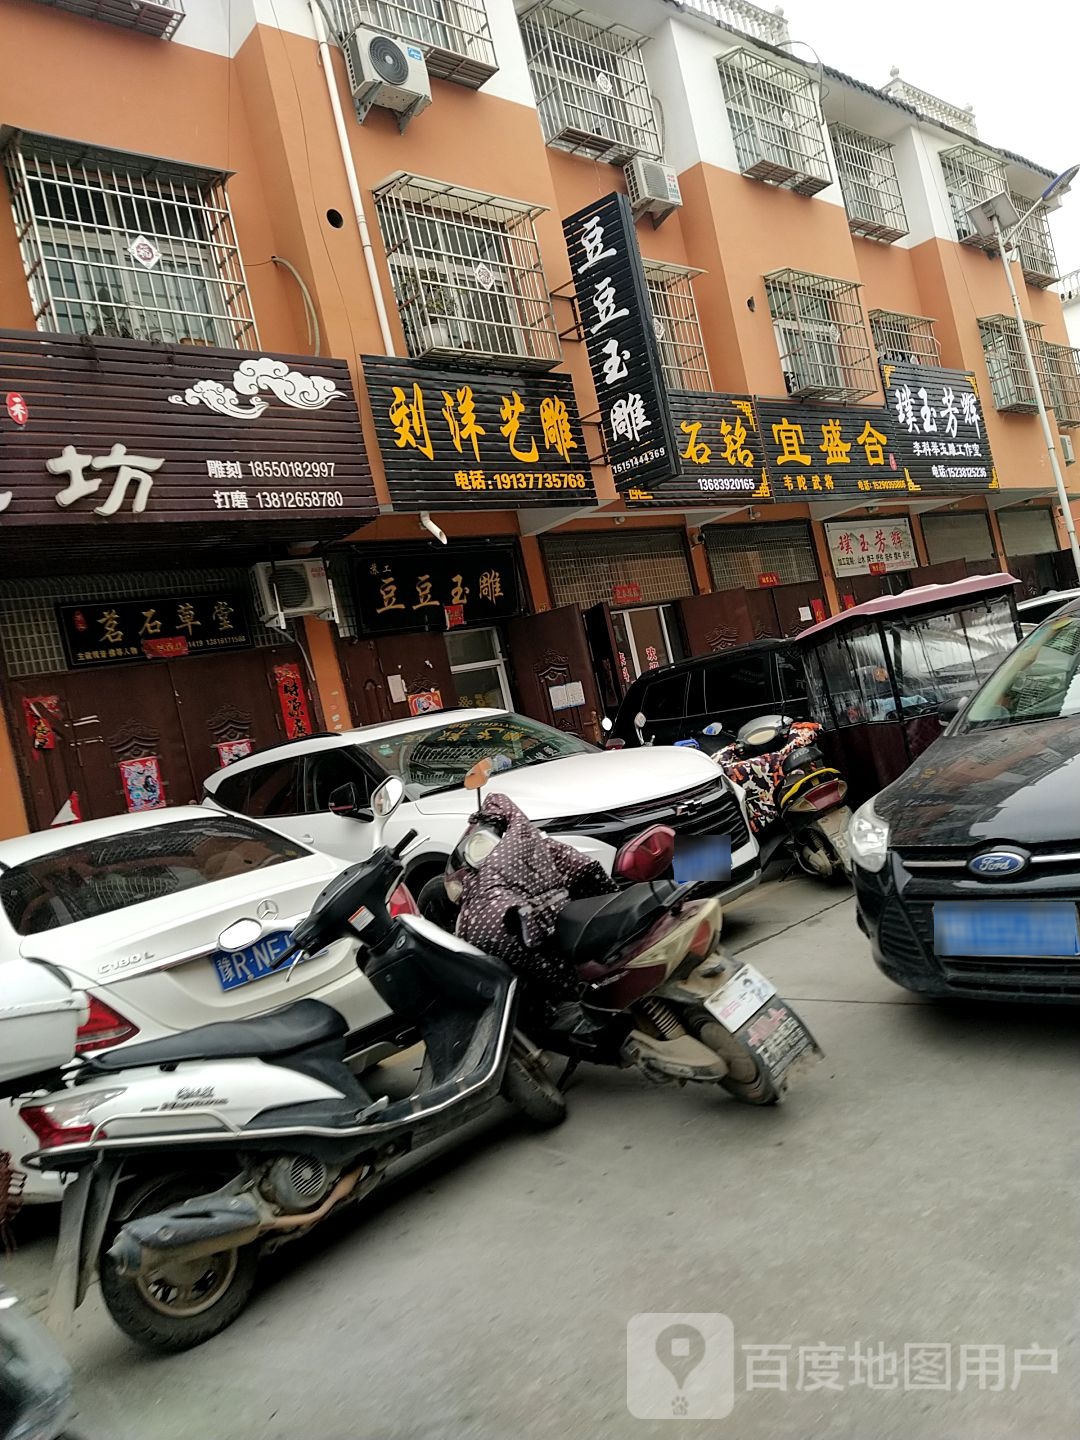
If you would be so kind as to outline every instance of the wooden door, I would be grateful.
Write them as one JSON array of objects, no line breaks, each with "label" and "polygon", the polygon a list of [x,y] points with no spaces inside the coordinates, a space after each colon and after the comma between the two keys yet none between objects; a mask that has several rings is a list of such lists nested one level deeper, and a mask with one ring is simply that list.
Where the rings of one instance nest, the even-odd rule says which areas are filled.
[{"label": "wooden door", "polygon": [[620,647],[615,633],[610,609],[606,603],[601,602],[583,611],[582,618],[593,664],[593,669],[602,705],[606,713],[613,717],[628,687],[620,657]]},{"label": "wooden door", "polygon": [[196,785],[177,715],[176,701],[168,665],[151,663],[79,672],[49,678],[65,692],[73,747],[78,767],[78,791],[84,820],[166,805],[183,805],[195,800],[202,787]]},{"label": "wooden door", "polygon": [[[817,601],[824,615],[829,614],[823,585],[820,581],[795,583],[772,587],[769,591],[776,614],[777,634],[781,636],[792,636],[816,623],[813,602]],[[803,614],[804,610],[809,612],[809,617]]]},{"label": "wooden door", "polygon": [[75,814],[81,813],[82,797],[79,759],[74,745],[66,683],[68,676],[60,674],[5,682],[8,722],[32,829],[47,829],[74,796]]},{"label": "wooden door", "polygon": [[[532,616],[515,618],[506,624],[517,690],[524,713],[564,731],[576,733],[586,739],[598,743],[602,734],[599,723],[600,703],[582,616],[578,607],[570,605]],[[573,703],[562,708],[562,701],[575,699],[578,692],[572,689],[569,696],[560,693],[567,687],[581,686],[582,704]]]},{"label": "wooden door", "polygon": [[767,591],[733,588],[708,594],[683,598],[676,602],[686,638],[689,656],[694,656],[717,652],[759,639],[779,635],[774,608]]},{"label": "wooden door", "polygon": [[394,717],[385,676],[380,666],[378,650],[374,641],[365,639],[339,639],[337,649],[353,723],[359,727],[384,723]]},{"label": "wooden door", "polygon": [[[454,709],[459,701],[442,632],[420,632],[340,643],[339,651],[353,715],[359,724],[373,724],[410,716],[409,697],[425,703],[435,692],[435,709]],[[390,677],[398,677],[402,699],[396,700]]]},{"label": "wooden door", "polygon": [[183,659],[168,663],[168,671],[176,699],[179,722],[197,792],[202,794],[202,782],[212,773],[244,753],[244,749],[264,749],[282,742],[287,736],[273,676],[273,663],[293,662],[304,672],[302,655],[290,648],[236,652],[226,655]]}]

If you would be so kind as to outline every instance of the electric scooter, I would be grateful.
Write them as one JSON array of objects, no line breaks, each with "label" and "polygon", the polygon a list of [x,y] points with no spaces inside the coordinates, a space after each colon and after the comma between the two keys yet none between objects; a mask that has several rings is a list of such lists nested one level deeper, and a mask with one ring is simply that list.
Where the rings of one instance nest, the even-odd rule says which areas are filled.
[{"label": "electric scooter", "polygon": [[[305,1233],[339,1208],[371,1194],[395,1160],[475,1120],[505,1096],[537,1127],[556,1124],[565,1116],[565,1103],[536,1047],[514,1028],[519,985],[505,965],[414,914],[390,914],[389,897],[402,882],[404,853],[416,837],[412,831],[391,850],[381,845],[383,828],[405,793],[401,780],[391,776],[371,797],[377,830],[373,854],[333,879],[295,930],[282,966],[348,935],[359,941],[358,963],[393,1013],[420,1033],[426,1052],[414,1092],[398,1099],[373,1094],[344,1064],[345,1018],[323,1002],[307,999],[252,1020],[217,1023],[155,1041],[82,1057],[66,1072],[64,1088],[23,1105],[20,1112],[40,1143],[23,1164],[75,1175],[63,1198],[52,1306],[61,1317],[82,1302],[93,1270],[98,1269],[105,1306],[121,1329],[146,1348],[173,1353],[207,1341],[238,1317],[250,1296],[260,1255]],[[221,934],[221,948],[233,950],[255,943],[259,922],[241,919]]]}]

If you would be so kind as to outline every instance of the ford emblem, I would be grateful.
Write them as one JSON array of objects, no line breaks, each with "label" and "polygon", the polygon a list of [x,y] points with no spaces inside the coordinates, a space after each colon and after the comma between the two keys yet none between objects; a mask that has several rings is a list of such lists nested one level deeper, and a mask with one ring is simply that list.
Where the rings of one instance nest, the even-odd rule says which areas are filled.
[{"label": "ford emblem", "polygon": [[1014,875],[1027,867],[1029,857],[1021,851],[999,849],[978,854],[969,861],[968,868],[975,875],[981,877],[1002,877]]}]

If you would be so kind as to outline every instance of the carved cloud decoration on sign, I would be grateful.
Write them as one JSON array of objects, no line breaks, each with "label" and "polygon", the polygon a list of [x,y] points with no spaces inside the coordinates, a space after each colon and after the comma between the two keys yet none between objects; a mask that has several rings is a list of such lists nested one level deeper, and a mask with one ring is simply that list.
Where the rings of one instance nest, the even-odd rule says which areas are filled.
[{"label": "carved cloud decoration on sign", "polygon": [[[170,403],[197,406],[202,404],[219,414],[238,419],[256,419],[265,412],[271,402],[259,397],[259,390],[269,390],[282,402],[292,408],[309,411],[321,409],[335,399],[346,398],[335,382],[323,376],[307,375],[292,369],[283,361],[261,357],[243,361],[234,373],[232,387],[214,379],[200,379],[182,393],[169,396]],[[248,404],[243,397],[250,397]]]}]

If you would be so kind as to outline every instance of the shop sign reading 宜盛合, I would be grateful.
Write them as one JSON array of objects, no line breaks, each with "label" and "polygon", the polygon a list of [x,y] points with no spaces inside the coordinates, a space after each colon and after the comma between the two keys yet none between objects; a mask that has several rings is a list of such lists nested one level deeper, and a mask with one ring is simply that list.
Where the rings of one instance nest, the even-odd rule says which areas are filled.
[{"label": "shop sign reading \u5b9c\u76db\u5408", "polygon": [[625,194],[612,193],[565,219],[563,223],[578,311],[599,406],[605,446],[616,488],[621,492],[649,487],[678,473],[675,441],[658,347],[632,213]]},{"label": "shop sign reading \u5b9c\u76db\u5408", "polygon": [[595,492],[571,380],[568,375],[432,370],[412,360],[363,355],[362,362],[389,493],[395,510],[502,508],[593,504]]}]

